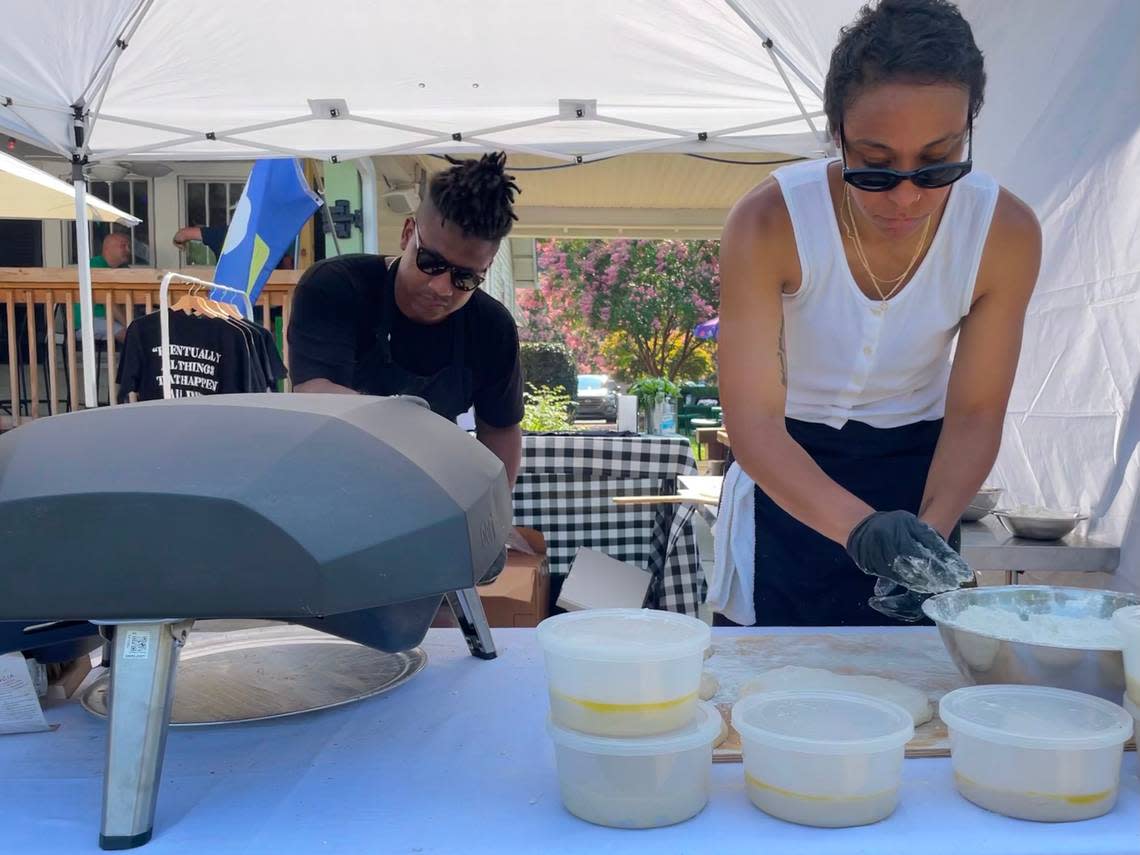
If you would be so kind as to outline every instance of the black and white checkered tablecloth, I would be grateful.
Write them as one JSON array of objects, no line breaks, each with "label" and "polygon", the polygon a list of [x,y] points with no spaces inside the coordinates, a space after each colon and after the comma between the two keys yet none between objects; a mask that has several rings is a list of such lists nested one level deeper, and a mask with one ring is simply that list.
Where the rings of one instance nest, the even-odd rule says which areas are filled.
[{"label": "black and white checkered tablecloth", "polygon": [[566,574],[579,547],[591,548],[648,570],[652,575],[646,606],[695,615],[704,599],[705,586],[692,519],[691,505],[614,505],[614,495],[659,495],[676,493],[679,475],[697,474],[689,442],[685,437],[535,434],[524,436],[522,463],[513,494],[515,524],[535,528],[544,535],[552,574]]}]

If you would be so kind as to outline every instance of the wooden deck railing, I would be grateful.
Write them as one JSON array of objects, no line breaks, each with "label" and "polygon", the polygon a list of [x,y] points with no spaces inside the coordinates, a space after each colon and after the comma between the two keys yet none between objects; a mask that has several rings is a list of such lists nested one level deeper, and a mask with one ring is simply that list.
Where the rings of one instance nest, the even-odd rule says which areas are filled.
[{"label": "wooden deck railing", "polygon": [[[22,420],[81,408],[83,394],[81,345],[78,332],[78,274],[75,268],[0,268],[0,363],[6,363],[6,371],[0,369],[0,428],[18,425]],[[159,309],[158,286],[165,271],[147,268],[92,270],[94,304],[103,307],[107,318],[114,317],[114,307],[120,308],[127,321]],[[277,333],[275,321],[280,318],[282,356],[288,364],[288,345],[284,331],[288,328],[293,290],[302,273],[298,271],[274,271],[254,307],[254,321]],[[100,378],[100,403],[116,405],[117,342],[112,335],[97,344],[97,365]],[[198,267],[182,271],[197,278],[210,280],[214,269]]]}]

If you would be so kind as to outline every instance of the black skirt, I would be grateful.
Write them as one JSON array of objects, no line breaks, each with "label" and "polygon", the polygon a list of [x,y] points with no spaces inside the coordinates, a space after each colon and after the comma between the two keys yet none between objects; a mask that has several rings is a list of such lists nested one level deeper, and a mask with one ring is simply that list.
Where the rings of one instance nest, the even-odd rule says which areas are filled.
[{"label": "black skirt", "polygon": [[[877,626],[898,624],[866,605],[872,595],[876,579],[861,572],[842,547],[790,516],[757,487],[755,494],[756,545],[754,602],[758,626]],[[905,510],[918,514],[935,448],[941,431],[942,421],[925,421],[897,428],[879,429],[851,420],[839,430],[825,425],[787,419],[787,430],[830,478],[878,511]],[[958,530],[950,543],[958,549]]]}]

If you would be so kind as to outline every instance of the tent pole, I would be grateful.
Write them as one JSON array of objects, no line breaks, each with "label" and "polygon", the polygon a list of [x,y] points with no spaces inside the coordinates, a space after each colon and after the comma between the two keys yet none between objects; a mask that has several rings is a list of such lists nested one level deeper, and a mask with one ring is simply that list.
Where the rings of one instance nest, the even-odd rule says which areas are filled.
[{"label": "tent pole", "polygon": [[379,212],[378,207],[377,176],[375,166],[370,157],[361,157],[354,161],[361,182],[362,194],[362,226],[363,248],[364,253],[379,254],[378,227]]},{"label": "tent pole", "polygon": [[[77,264],[79,279],[83,377],[84,383],[84,407],[89,408],[97,407],[93,299],[90,262],[91,258],[87,213],[86,190],[82,163],[77,154],[73,161],[73,182],[75,190],[76,217],[75,221]],[[113,332],[112,319],[108,317],[108,334]]]},{"label": "tent pole", "polygon": [[765,42],[765,46],[769,51],[772,57],[773,62],[783,81],[814,136],[818,139],[820,136],[819,132],[811,118],[799,95],[795,90],[784,69],[783,65],[770,40]]}]

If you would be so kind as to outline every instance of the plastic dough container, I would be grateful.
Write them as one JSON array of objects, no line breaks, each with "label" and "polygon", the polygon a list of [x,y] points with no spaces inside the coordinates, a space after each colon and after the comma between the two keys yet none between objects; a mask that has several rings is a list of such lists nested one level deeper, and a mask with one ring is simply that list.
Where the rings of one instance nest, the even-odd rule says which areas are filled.
[{"label": "plastic dough container", "polygon": [[[1140,706],[1132,702],[1130,698],[1126,695],[1123,699],[1123,708],[1132,716],[1134,723],[1134,734],[1140,739]],[[1140,764],[1138,764],[1137,771],[1138,777],[1140,777]]]},{"label": "plastic dough container", "polygon": [[790,690],[751,695],[734,704],[731,721],[741,736],[747,791],[752,802],[766,813],[791,822],[818,827],[845,827],[872,824],[889,816],[897,805],[906,743],[914,736],[912,714],[893,702],[848,692]]},{"label": "plastic dough container", "polygon": [[555,725],[589,734],[618,737],[655,735],[685,727],[695,716],[704,651],[712,639],[708,625],[698,619],[674,613],[642,609],[596,609],[561,614],[542,621],[536,634],[544,653],[552,719]]},{"label": "plastic dough container", "polygon": [[986,685],[958,689],[941,698],[939,713],[949,730],[956,788],[966,799],[986,809],[1020,819],[1054,822],[1091,819],[1110,811],[1117,799],[1123,748],[1133,729],[1132,717],[1120,706],[1087,694],[1048,687],[1017,685]]},{"label": "plastic dough container", "polygon": [[680,730],[664,735],[634,738],[612,738],[582,734],[548,721],[548,730],[554,742],[563,805],[573,814],[592,823],[619,828],[649,828],[674,824],[686,820],[700,812],[708,801],[713,742],[719,734],[722,720],[717,708],[706,702],[699,702],[694,720]]},{"label": "plastic dough container", "polygon": [[1140,605],[1124,607],[1115,611],[1112,617],[1112,624],[1122,638],[1123,654],[1127,691],[1127,695],[1135,705],[1140,705]]}]

